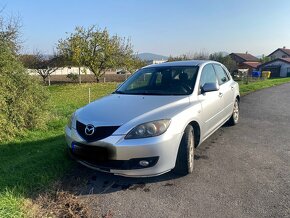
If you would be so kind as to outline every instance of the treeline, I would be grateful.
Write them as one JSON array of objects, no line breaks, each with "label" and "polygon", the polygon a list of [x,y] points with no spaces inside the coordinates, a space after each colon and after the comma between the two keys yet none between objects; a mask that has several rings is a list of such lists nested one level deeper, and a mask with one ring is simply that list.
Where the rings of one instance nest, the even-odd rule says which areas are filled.
[{"label": "treeline", "polygon": [[207,52],[203,50],[198,52],[193,53],[189,53],[178,56],[170,56],[168,60],[169,62],[172,61],[192,60],[211,60],[219,62],[226,66],[229,71],[232,72],[238,69],[236,62],[234,60],[233,61],[229,55],[225,55],[221,52],[218,52],[210,54]]}]

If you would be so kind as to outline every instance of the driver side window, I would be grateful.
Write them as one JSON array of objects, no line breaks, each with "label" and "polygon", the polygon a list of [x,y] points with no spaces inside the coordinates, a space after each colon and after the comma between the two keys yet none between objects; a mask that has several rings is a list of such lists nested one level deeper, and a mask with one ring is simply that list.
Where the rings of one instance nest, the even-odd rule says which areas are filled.
[{"label": "driver side window", "polygon": [[216,73],[215,72],[212,64],[207,64],[203,69],[201,73],[200,86],[200,87],[204,86],[205,83],[216,83],[217,81]]}]

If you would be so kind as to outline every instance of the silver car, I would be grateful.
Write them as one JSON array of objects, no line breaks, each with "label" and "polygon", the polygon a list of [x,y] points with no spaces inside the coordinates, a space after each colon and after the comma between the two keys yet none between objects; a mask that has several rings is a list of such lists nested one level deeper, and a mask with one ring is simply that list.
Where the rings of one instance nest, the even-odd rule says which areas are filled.
[{"label": "silver car", "polygon": [[193,172],[195,148],[205,140],[220,127],[227,122],[233,126],[239,122],[239,105],[240,97],[238,84],[232,78],[226,67],[216,61],[187,61],[170,62],[147,66],[137,71],[114,92],[79,109],[73,114],[65,130],[66,138],[70,152],[77,161],[86,166],[94,169],[124,176],[135,177],[143,177],[156,176],[172,170],[178,174],[185,175]]}]

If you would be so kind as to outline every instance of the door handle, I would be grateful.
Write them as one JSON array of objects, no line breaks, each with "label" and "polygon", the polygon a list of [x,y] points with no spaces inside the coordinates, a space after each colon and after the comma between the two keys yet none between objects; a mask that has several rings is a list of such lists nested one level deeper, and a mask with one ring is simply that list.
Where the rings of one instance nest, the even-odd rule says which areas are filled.
[{"label": "door handle", "polygon": [[219,95],[217,96],[222,97],[223,95],[223,93],[219,92]]}]

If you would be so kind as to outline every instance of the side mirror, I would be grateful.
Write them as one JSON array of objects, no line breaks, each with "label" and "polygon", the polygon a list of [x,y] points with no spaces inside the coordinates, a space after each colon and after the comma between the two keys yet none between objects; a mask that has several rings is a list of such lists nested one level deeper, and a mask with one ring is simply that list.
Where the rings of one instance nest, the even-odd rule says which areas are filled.
[{"label": "side mirror", "polygon": [[202,94],[208,92],[217,91],[219,90],[219,86],[218,83],[205,83],[201,88],[201,92]]}]

